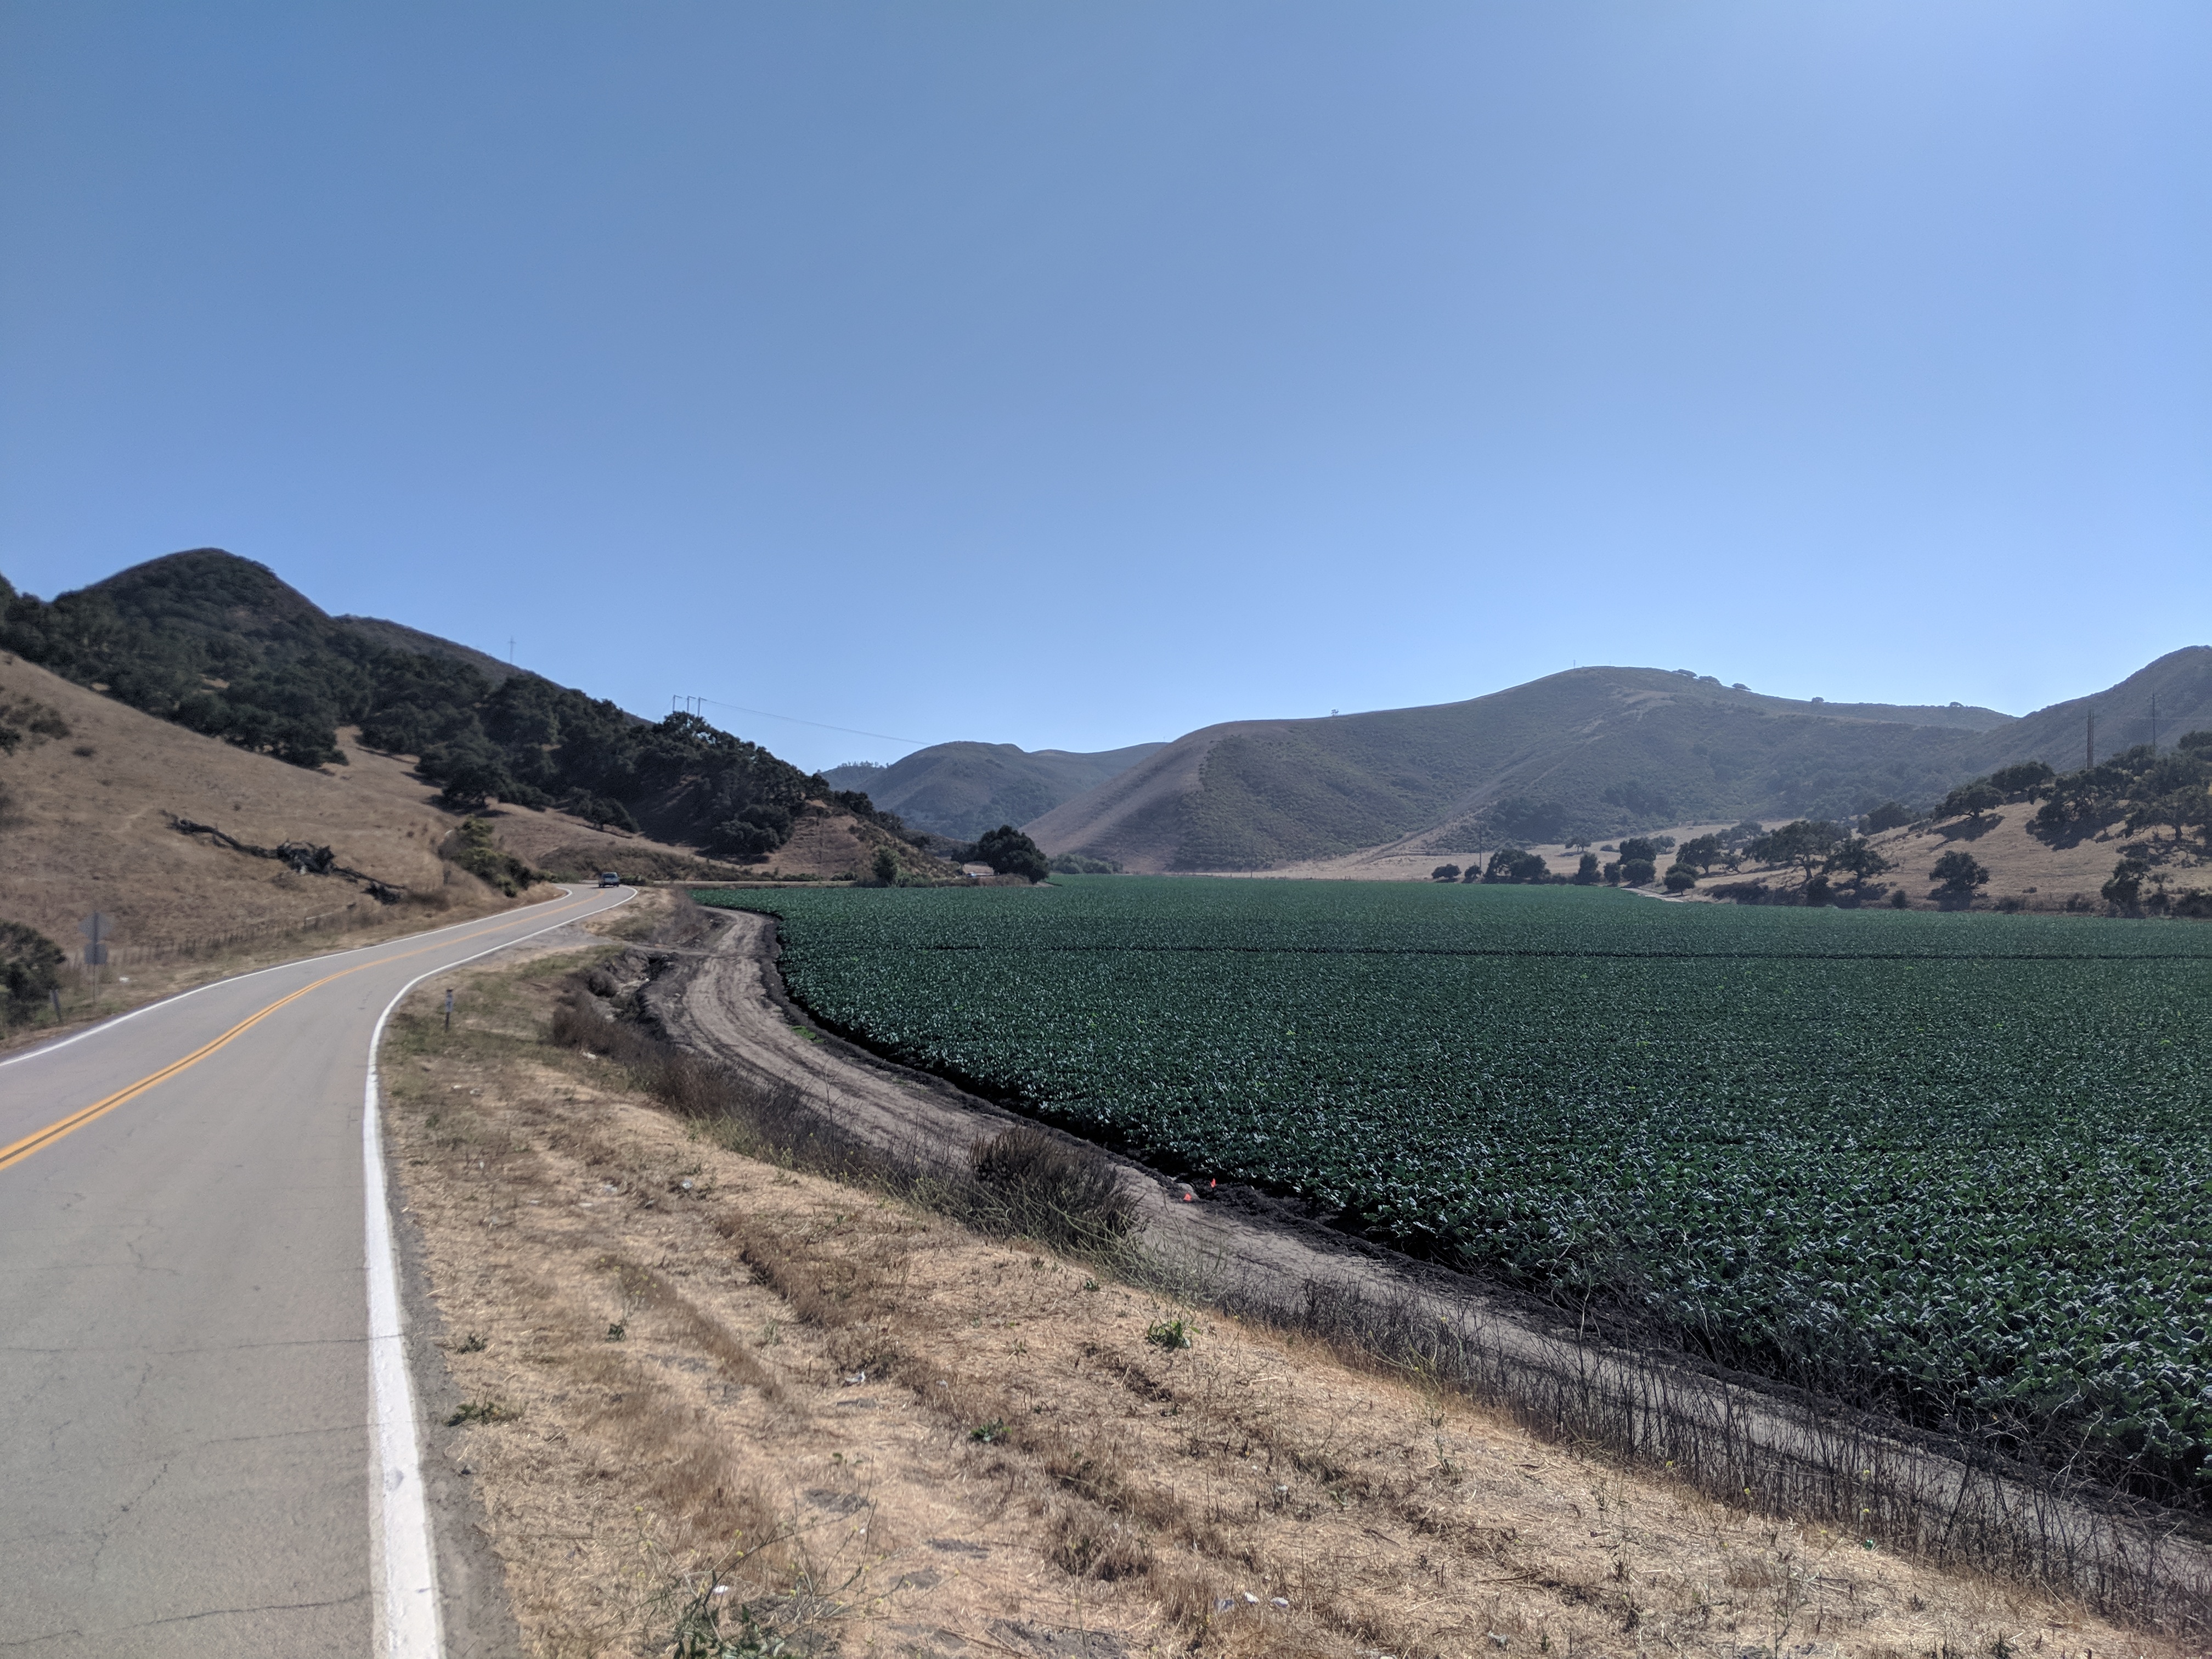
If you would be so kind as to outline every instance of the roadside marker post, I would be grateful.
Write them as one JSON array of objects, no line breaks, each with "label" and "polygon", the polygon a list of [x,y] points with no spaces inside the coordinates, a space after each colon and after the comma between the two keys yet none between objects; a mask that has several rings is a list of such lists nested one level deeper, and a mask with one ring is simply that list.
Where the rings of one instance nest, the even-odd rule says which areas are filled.
[{"label": "roadside marker post", "polygon": [[444,1007],[444,1030],[450,1033],[455,993],[453,988],[448,988],[445,993]]},{"label": "roadside marker post", "polygon": [[101,981],[98,969],[105,966],[108,959],[107,942],[112,932],[112,920],[103,913],[95,910],[80,922],[80,933],[88,940],[83,953],[85,965],[94,970],[94,981],[96,987]]}]

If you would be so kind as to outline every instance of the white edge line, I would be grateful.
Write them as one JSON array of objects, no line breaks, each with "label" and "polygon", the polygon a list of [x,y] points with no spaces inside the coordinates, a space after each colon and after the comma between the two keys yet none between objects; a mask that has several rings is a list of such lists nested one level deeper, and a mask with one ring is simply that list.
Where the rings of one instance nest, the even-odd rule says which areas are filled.
[{"label": "white edge line", "polygon": [[[412,1384],[405,1352],[397,1255],[392,1231],[386,1167],[380,1146],[377,1055],[387,1019],[401,1001],[422,981],[584,917],[569,916],[426,970],[403,986],[379,1014],[369,1042],[363,1110],[363,1145],[370,1368],[377,1449],[375,1621],[387,1659],[439,1659],[441,1648],[435,1562],[423,1485]],[[636,896],[630,889],[609,909]]]},{"label": "white edge line", "polygon": [[[66,1036],[43,1043],[0,1060],[1,1067],[39,1058],[92,1036],[107,1032],[130,1019],[161,1009],[198,994],[253,978],[347,955],[384,949],[408,941],[433,939],[440,933],[483,923],[494,919],[480,915],[419,933],[404,933],[390,939],[289,960],[259,969],[223,977],[160,998]],[[522,908],[520,919],[526,920],[535,904],[557,902],[546,898]],[[575,890],[563,884],[563,896],[573,896]]]}]

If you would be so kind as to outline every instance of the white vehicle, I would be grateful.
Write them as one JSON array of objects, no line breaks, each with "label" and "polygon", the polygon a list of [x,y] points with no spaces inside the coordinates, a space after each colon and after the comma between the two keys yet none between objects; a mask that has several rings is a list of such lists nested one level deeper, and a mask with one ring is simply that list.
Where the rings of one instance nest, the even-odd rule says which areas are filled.
[{"label": "white vehicle", "polygon": [[618,872],[611,871],[604,871],[599,873],[598,886],[601,888],[613,888],[621,886],[622,879]]}]

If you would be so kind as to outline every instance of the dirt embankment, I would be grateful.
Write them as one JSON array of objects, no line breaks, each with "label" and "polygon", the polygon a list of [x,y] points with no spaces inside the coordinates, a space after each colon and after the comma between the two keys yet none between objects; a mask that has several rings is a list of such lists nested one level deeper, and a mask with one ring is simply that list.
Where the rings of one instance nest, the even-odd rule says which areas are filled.
[{"label": "dirt embankment", "polygon": [[749,1616],[797,1651],[964,1656],[1291,1655],[1680,1654],[2172,1653],[2058,1601],[1939,1572],[1846,1534],[1711,1503],[1678,1481],[1579,1457],[1419,1376],[1364,1370],[1328,1346],[1173,1305],[1090,1262],[970,1232],[887,1195],[743,1156],[714,1124],[684,1122],[644,1102],[616,1066],[543,1040],[564,960],[469,971],[454,1030],[441,1030],[429,987],[397,1019],[386,1055],[392,1150],[434,1294],[446,1368],[430,1478],[473,1487],[529,1650],[540,1656],[665,1654],[681,1628],[736,1638]]}]

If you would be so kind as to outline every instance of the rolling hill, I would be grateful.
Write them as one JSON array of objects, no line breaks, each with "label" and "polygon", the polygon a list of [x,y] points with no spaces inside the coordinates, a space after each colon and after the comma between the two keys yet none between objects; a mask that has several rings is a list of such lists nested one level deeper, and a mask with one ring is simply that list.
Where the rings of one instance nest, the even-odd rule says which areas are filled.
[{"label": "rolling hill", "polygon": [[[446,805],[555,808],[731,859],[762,858],[780,849],[829,785],[690,714],[647,723],[618,707],[399,623],[329,616],[264,566],[211,548],[156,558],[47,602],[0,584],[0,648],[162,720],[301,768],[347,763],[340,728],[356,727],[367,749],[414,757],[420,776],[441,787]],[[857,798],[833,805],[872,819],[875,810]]]},{"label": "rolling hill", "polygon": [[888,767],[863,763],[835,768],[823,775],[834,788],[866,792],[878,807],[896,813],[910,825],[955,838],[969,841],[1000,824],[1023,824],[1104,783],[1167,745],[1153,743],[1089,754],[1054,750],[1027,751],[1012,744],[955,741],[920,750]]},{"label": "rolling hill", "polygon": [[2022,761],[2042,759],[2063,772],[2084,763],[2087,716],[2095,715],[2097,754],[2103,758],[2154,738],[2166,744],[2191,729],[2212,727],[2212,647],[2189,647],[2167,653],[2106,690],[2063,702],[1989,729],[1966,753],[1970,776]]},{"label": "rolling hill", "polygon": [[1443,854],[1697,821],[1849,815],[1890,799],[1926,803],[1960,781],[2015,759],[2048,757],[2063,765],[2078,751],[2082,718],[2094,704],[2112,744],[2141,740],[2153,693],[2172,732],[2212,722],[2212,647],[2173,652],[2110,690],[2019,718],[1978,708],[1838,704],[1769,697],[1680,671],[1606,667],[1577,669],[1464,702],[1320,719],[1228,722],[1191,733],[1025,826],[1047,852],[1112,859],[1133,870],[1253,871],[1392,843]]}]

